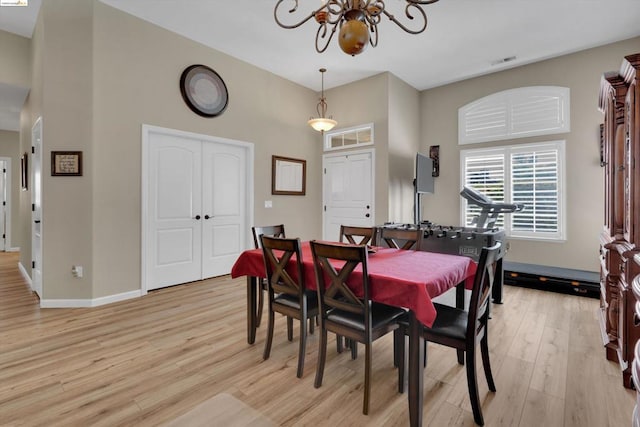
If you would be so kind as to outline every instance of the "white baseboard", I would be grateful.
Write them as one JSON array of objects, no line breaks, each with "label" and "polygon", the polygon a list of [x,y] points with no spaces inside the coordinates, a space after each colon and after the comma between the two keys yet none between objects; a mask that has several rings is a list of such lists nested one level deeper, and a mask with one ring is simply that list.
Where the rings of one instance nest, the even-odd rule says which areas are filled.
[{"label": "white baseboard", "polygon": [[4,250],[7,252],[18,252],[20,251],[20,247],[11,247],[13,248],[8,248]]},{"label": "white baseboard", "polygon": [[[91,299],[40,299],[40,308],[87,308],[100,306],[112,303],[139,297],[143,295],[141,289],[127,292]],[[23,278],[27,283],[33,292],[33,287],[31,278],[22,264],[19,261],[18,268]]]},{"label": "white baseboard", "polygon": [[28,284],[30,289],[33,291],[32,281],[31,278],[24,267],[19,261],[18,263],[18,268],[23,278]]},{"label": "white baseboard", "polygon": [[41,308],[87,308],[100,306],[112,303],[139,297],[142,295],[140,289],[119,294],[111,295],[94,299],[41,299],[40,304]]}]

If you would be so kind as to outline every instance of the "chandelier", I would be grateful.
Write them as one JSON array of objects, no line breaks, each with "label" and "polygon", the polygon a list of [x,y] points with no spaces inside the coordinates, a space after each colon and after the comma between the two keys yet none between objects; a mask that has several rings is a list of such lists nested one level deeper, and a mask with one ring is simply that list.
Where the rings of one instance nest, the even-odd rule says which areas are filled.
[{"label": "chandelier", "polygon": [[327,106],[326,100],[324,96],[324,74],[326,71],[325,67],[319,69],[322,77],[321,97],[317,105],[317,111],[320,117],[318,118],[312,118],[307,122],[314,130],[322,132],[330,130],[337,125],[337,121],[333,120],[330,115],[327,119],[325,117]]},{"label": "chandelier", "polygon": [[355,56],[363,51],[369,42],[375,48],[378,43],[378,31],[377,26],[383,15],[406,32],[412,34],[419,34],[427,28],[427,16],[422,6],[434,3],[440,0],[405,0],[405,17],[412,22],[416,16],[420,18],[415,29],[410,29],[395,18],[395,16],[386,11],[385,0],[321,0],[321,6],[297,23],[289,25],[282,22],[279,17],[280,6],[286,1],[293,2],[293,7],[288,10],[288,14],[295,14],[298,7],[298,0],[278,0],[274,10],[274,17],[277,24],[282,27],[288,29],[296,28],[313,18],[319,25],[316,36],[316,49],[318,53],[324,52],[329,44],[335,33],[339,29],[338,41],[341,48],[345,53]]}]

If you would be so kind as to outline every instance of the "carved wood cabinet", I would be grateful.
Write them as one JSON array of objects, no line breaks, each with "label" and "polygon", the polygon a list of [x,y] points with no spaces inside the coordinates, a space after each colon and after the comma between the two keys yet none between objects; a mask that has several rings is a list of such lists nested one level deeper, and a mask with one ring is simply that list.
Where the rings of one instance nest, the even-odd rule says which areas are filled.
[{"label": "carved wood cabinet", "polygon": [[635,325],[636,299],[632,287],[635,278],[640,275],[640,164],[639,87],[640,53],[624,57],[620,71],[605,73],[601,78],[599,108],[604,114],[604,123],[602,131],[602,153],[604,168],[605,205],[604,210],[604,226],[600,236],[601,295],[600,302],[600,323],[607,359],[619,362],[623,375],[624,387],[640,386],[632,380],[633,362],[636,343],[640,337],[640,327]]}]

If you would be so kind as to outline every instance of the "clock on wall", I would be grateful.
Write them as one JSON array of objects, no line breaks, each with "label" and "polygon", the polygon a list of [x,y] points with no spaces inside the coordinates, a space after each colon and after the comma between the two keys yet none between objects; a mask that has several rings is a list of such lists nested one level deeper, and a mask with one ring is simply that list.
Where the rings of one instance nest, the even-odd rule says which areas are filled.
[{"label": "clock on wall", "polygon": [[204,117],[214,117],[223,113],[227,106],[228,102],[228,92],[225,84],[221,77],[212,69],[204,65],[191,65],[184,70],[180,79],[180,88],[183,99],[190,109],[196,113]]}]

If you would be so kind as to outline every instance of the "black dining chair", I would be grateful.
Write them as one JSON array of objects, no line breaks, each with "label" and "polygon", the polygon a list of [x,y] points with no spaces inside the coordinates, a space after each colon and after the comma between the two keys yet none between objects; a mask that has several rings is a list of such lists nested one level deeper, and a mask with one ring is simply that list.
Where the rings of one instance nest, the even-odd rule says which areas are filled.
[{"label": "black dining chair", "polygon": [[380,231],[379,239],[380,245],[386,244],[390,248],[410,250],[420,250],[420,245],[422,230],[417,229],[383,228]]},{"label": "black dining chair", "polygon": [[[355,226],[341,225],[340,230],[339,241],[352,244],[367,245],[375,245],[377,242],[377,228],[373,227]],[[357,358],[357,343],[348,341],[346,341],[346,345],[351,351],[352,360]],[[337,336],[336,338],[337,352],[342,353],[344,347],[342,336]]]},{"label": "black dining chair", "polygon": [[[261,244],[263,251],[268,284],[268,310],[269,314],[267,336],[263,356],[265,360],[269,358],[272,344],[275,318],[275,313],[277,312],[287,316],[287,320],[296,319],[300,321],[300,329],[297,377],[301,378],[303,374],[307,333],[307,320],[309,320],[309,332],[313,333],[315,319],[318,315],[318,302],[317,293],[306,288],[305,283],[301,252],[299,239],[292,239],[272,237],[261,235]],[[290,261],[295,255],[295,279],[286,269]]]},{"label": "black dining chair", "polygon": [[[255,249],[261,249],[260,235],[265,235],[273,237],[286,237],[283,223],[278,225],[262,226],[255,226],[251,228],[253,236]],[[260,288],[258,294],[258,305],[256,313],[256,327],[260,326],[264,304],[264,293],[267,289],[267,282],[265,278],[260,284]],[[292,340],[292,329],[288,327],[289,340]],[[292,326],[292,319],[291,324]]]},{"label": "black dining chair", "polygon": [[[372,343],[377,339],[399,328],[399,321],[406,314],[403,309],[371,301],[369,277],[367,267],[367,248],[363,245],[352,245],[325,243],[311,241],[311,247],[317,286],[320,317],[320,327],[319,350],[316,375],[314,386],[318,389],[322,384],[326,358],[327,342],[327,332],[332,332],[354,342],[359,342],[365,345],[365,377],[363,407],[363,413],[368,415],[371,386]],[[359,265],[361,269],[363,298],[358,298],[346,283],[354,279],[354,271]],[[332,261],[344,262],[339,271],[334,268]]]},{"label": "black dining chair", "polygon": [[376,227],[369,227],[351,226],[341,225],[340,232],[339,241],[353,244],[366,245],[366,244],[373,245],[376,243]]},{"label": "black dining chair", "polygon": [[[430,328],[425,326],[422,331],[423,338],[427,341],[455,348],[458,354],[458,362],[466,365],[468,388],[475,422],[479,425],[484,425],[484,422],[479,400],[475,358],[477,345],[480,344],[483,366],[489,390],[495,393],[496,389],[491,370],[488,346],[488,322],[490,311],[490,296],[496,270],[497,259],[501,245],[500,241],[493,246],[482,248],[474,280],[469,307],[468,311],[450,306],[434,303],[437,313],[434,323]],[[398,346],[400,364],[399,369],[399,391],[404,392],[404,345]],[[408,325],[403,322],[403,328],[406,334]],[[466,361],[460,356],[461,351],[466,357]]]}]

